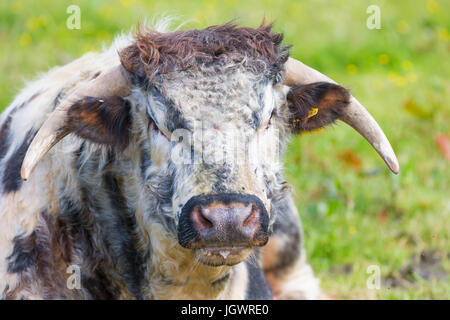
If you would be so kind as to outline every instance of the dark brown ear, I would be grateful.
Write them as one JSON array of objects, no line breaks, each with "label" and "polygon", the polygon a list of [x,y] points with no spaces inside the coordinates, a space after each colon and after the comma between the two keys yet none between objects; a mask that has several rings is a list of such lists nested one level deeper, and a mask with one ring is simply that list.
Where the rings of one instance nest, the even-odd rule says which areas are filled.
[{"label": "dark brown ear", "polygon": [[349,103],[350,93],[343,87],[332,83],[324,82],[318,82],[305,85],[296,85],[292,87],[287,96],[290,113],[289,123],[294,133],[316,130],[332,123],[343,115],[345,109]]},{"label": "dark brown ear", "polygon": [[86,97],[78,101],[70,107],[68,113],[67,128],[70,132],[74,133],[80,137],[99,144],[108,145],[122,149],[128,145],[131,125],[130,105],[128,101],[118,96],[112,96],[102,98]]}]

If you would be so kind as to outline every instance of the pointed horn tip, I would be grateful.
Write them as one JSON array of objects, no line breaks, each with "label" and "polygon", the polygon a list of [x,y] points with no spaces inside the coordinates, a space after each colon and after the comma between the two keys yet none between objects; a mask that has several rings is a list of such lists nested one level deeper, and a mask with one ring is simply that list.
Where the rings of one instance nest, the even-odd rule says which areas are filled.
[{"label": "pointed horn tip", "polygon": [[29,177],[30,173],[24,166],[22,166],[21,171],[21,177],[23,181],[27,181]]},{"label": "pointed horn tip", "polygon": [[387,157],[386,156],[385,161],[389,168],[394,174],[398,174],[400,169],[399,166],[398,160],[396,158],[392,159],[391,157]]}]

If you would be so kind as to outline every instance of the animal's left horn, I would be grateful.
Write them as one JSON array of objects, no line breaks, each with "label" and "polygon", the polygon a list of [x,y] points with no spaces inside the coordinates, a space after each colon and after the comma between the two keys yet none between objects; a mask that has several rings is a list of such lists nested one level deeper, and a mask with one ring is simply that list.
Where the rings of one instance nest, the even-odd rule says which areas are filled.
[{"label": "animal's left horn", "polygon": [[[399,165],[395,154],[389,142],[384,133],[377,123],[367,110],[351,95],[350,103],[344,116],[340,119],[352,127],[366,139],[378,153],[393,173],[397,174],[399,171]],[[294,59],[289,58],[285,65],[286,71],[284,84],[289,85],[317,82],[323,81],[335,83],[333,80],[317,71]]]},{"label": "animal's left horn", "polygon": [[67,113],[70,107],[77,101],[86,96],[97,97],[113,96],[114,95],[124,97],[129,95],[131,91],[129,81],[125,71],[121,65],[117,65],[77,89],[64,100],[53,112],[41,127],[31,143],[28,149],[22,164],[21,173],[22,180],[27,180],[31,174],[35,167],[50,149],[69,133],[66,128]]}]

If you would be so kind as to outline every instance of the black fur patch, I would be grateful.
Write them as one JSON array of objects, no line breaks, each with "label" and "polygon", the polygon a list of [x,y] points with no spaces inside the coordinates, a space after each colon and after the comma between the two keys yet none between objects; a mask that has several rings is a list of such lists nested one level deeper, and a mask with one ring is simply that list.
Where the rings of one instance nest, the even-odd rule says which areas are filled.
[{"label": "black fur patch", "polygon": [[14,245],[12,254],[7,258],[8,264],[7,271],[10,273],[21,273],[25,271],[36,263],[36,252],[35,247],[36,237],[36,233],[32,232],[29,236],[25,237],[20,236],[16,236],[13,241]]},{"label": "black fur patch", "polygon": [[30,130],[26,135],[25,139],[22,143],[5,163],[3,175],[2,179],[3,189],[5,193],[15,192],[21,188],[22,184],[21,174],[20,173],[23,160],[30,144],[34,137],[36,133],[34,130]]},{"label": "black fur patch", "polygon": [[77,172],[80,168],[82,164],[81,157],[86,147],[86,143],[87,142],[83,141],[78,149],[73,154],[75,160],[73,164],[74,164],[74,168],[75,168]]},{"label": "black fur patch", "polygon": [[9,148],[8,138],[9,136],[10,129],[10,125],[12,120],[11,116],[8,116],[0,129],[0,160],[4,157],[7,152]]},{"label": "black fur patch", "polygon": [[245,262],[248,272],[248,282],[246,290],[246,294],[245,299],[248,300],[272,300],[273,298],[272,291],[268,282],[261,267],[258,266],[254,261],[246,260]]},{"label": "black fur patch", "polygon": [[[142,283],[144,279],[145,266],[144,262],[146,258],[138,249],[136,230],[135,212],[132,207],[128,205],[124,192],[125,185],[122,178],[114,173],[116,157],[112,149],[108,155],[108,160],[102,169],[104,173],[102,177],[101,192],[92,192],[94,187],[86,183],[84,178],[90,175],[98,166],[98,154],[93,154],[81,167],[81,161],[85,146],[84,142],[74,154],[74,167],[78,170],[80,177],[79,189],[81,196],[78,202],[63,197],[60,202],[61,209],[61,215],[69,227],[77,250],[82,253],[82,285],[94,299],[116,299],[125,288],[130,295],[137,299],[142,299]],[[102,193],[107,194],[109,201],[98,197]]]},{"label": "black fur patch", "polygon": [[141,150],[140,163],[141,175],[144,182],[146,177],[145,175],[147,168],[149,168],[152,164],[151,158],[150,151],[149,149],[143,146],[141,146]]},{"label": "black fur patch", "polygon": [[75,249],[81,256],[78,260],[82,262],[80,266],[82,272],[81,283],[83,289],[86,293],[84,298],[91,299],[118,299],[120,295],[120,289],[115,282],[117,278],[116,272],[118,267],[113,260],[117,261],[110,250],[110,243],[107,238],[115,235],[110,233],[108,225],[105,221],[97,221],[97,216],[102,217],[102,208],[96,192],[92,192],[92,188],[85,183],[84,176],[88,175],[93,171],[98,169],[98,155],[92,155],[81,167],[82,161],[82,155],[86,146],[83,142],[80,147],[74,154],[74,166],[78,171],[80,176],[78,189],[81,198],[75,200],[68,197],[61,197],[59,200],[60,216],[62,221],[66,224],[74,244]]},{"label": "black fur patch", "polygon": [[137,248],[137,244],[138,240],[135,235],[136,225],[135,213],[131,211],[127,205],[125,197],[122,192],[121,184],[117,178],[111,174],[104,174],[104,184],[108,193],[111,203],[111,208],[115,212],[114,216],[116,220],[113,223],[113,230],[111,230],[110,235],[114,243],[113,247],[116,248],[117,254],[123,267],[122,275],[129,291],[138,299],[142,299],[141,285],[144,278],[144,260]]},{"label": "black fur patch", "polygon": [[9,148],[8,139],[10,132],[10,128],[11,124],[14,114],[25,106],[25,102],[13,108],[7,116],[0,129],[0,160],[4,157],[7,152]]},{"label": "black fur patch", "polygon": [[[40,212],[39,224],[33,232],[27,237],[19,236],[15,236],[13,252],[7,259],[9,273],[17,273],[20,277],[20,287],[23,289],[31,285],[34,281],[38,281],[40,289],[40,293],[44,299],[66,299],[70,296],[75,297],[77,293],[67,295],[67,284],[66,280],[68,276],[66,272],[68,266],[72,264],[73,253],[72,248],[72,242],[66,231],[66,226],[60,221],[58,216],[51,215],[45,209]],[[16,298],[21,297],[13,294],[11,297]]]},{"label": "black fur patch", "polygon": [[127,146],[129,142],[131,123],[130,103],[126,100],[117,96],[100,98],[87,97],[78,101],[69,109],[68,116],[67,129],[84,139],[88,140],[95,143],[113,146],[123,150]]},{"label": "black fur patch", "polygon": [[276,215],[276,219],[273,226],[273,233],[271,236],[271,241],[275,240],[275,238],[279,237],[285,241],[284,244],[280,250],[276,252],[271,251],[267,254],[275,255],[274,263],[271,265],[265,266],[265,271],[272,272],[276,274],[283,274],[283,272],[294,264],[300,257],[302,245],[302,238],[301,229],[297,214],[291,210],[286,197],[280,201],[274,202],[272,204],[272,215]]},{"label": "black fur patch", "polygon": [[81,269],[81,281],[82,289],[88,293],[87,299],[118,299],[121,290],[116,286],[108,275],[114,274],[115,270],[111,261],[111,257],[105,256],[106,249],[103,241],[99,241],[99,231],[95,227],[93,214],[89,210],[100,210],[92,202],[91,196],[89,196],[88,191],[83,188],[81,190],[83,196],[82,198],[83,206],[71,199],[64,197],[59,200],[60,212],[61,221],[65,224],[74,244],[74,249],[82,255],[78,260],[82,262]]},{"label": "black fur patch", "polygon": [[252,112],[252,128],[254,128],[256,130],[261,124],[261,110],[256,110]]},{"label": "black fur patch", "polygon": [[[297,85],[292,87],[287,96],[289,107],[291,112],[289,124],[295,133],[317,129],[323,127],[332,123],[336,120],[342,117],[349,102],[350,94],[346,89],[336,84],[324,82],[318,82],[305,85]],[[317,114],[308,118],[308,114],[311,108],[318,108]]]},{"label": "black fur patch", "polygon": [[57,95],[55,99],[54,100],[53,105],[53,109],[56,109],[59,105],[63,98],[65,97],[66,93],[64,89],[62,89]]}]

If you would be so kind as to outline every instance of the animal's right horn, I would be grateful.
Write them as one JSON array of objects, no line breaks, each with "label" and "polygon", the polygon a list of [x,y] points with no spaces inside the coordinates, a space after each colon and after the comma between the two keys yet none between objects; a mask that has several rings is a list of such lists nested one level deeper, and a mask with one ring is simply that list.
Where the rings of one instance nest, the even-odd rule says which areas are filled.
[{"label": "animal's right horn", "polygon": [[[377,123],[367,110],[352,96],[351,97],[345,115],[340,119],[352,127],[364,137],[369,142],[382,158],[393,173],[397,174],[399,171],[399,165],[395,154],[389,142],[384,133]],[[288,85],[292,85],[300,83],[309,83],[323,81],[335,83],[333,80],[314,69],[292,58],[289,58],[285,65],[286,67],[286,72],[284,84]]]},{"label": "animal's right horn", "polygon": [[69,133],[66,128],[67,113],[70,107],[77,101],[87,96],[95,97],[116,96],[124,97],[129,95],[131,91],[131,86],[125,71],[121,65],[117,65],[77,89],[65,99],[61,103],[44,123],[32,141],[28,149],[22,164],[21,173],[22,180],[27,180],[31,174],[35,167],[50,149]]}]

